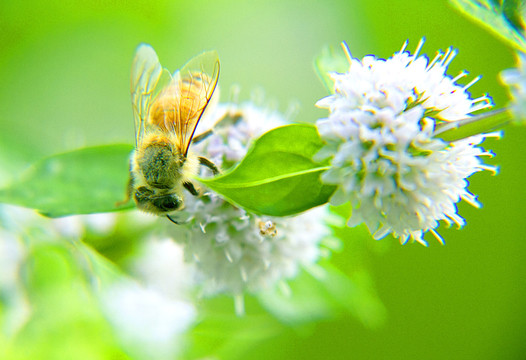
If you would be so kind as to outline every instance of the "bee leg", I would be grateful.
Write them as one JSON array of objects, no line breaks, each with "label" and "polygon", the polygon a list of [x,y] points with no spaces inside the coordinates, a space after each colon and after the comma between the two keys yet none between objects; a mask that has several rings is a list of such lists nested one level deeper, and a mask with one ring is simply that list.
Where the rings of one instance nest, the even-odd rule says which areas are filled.
[{"label": "bee leg", "polygon": [[168,215],[165,216],[173,223],[177,225],[178,225],[182,224],[174,220]]},{"label": "bee leg", "polygon": [[133,191],[134,188],[133,183],[133,179],[130,175],[127,185],[125,197],[123,200],[119,201],[116,202],[115,205],[117,207],[121,206],[125,204],[131,199],[131,195]]},{"label": "bee leg", "polygon": [[183,185],[192,195],[197,196],[199,195],[199,193],[195,187],[193,183],[189,182],[184,182]]},{"label": "bee leg", "polygon": [[196,144],[202,141],[208,137],[213,133],[213,130],[208,130],[196,136],[192,139],[192,144]]},{"label": "bee leg", "polygon": [[[242,117],[241,113],[237,112],[232,112],[227,114],[217,121],[215,125],[216,126],[221,123],[225,122],[226,123],[227,121],[232,124],[236,124],[241,118]],[[204,140],[214,133],[214,129],[210,129],[192,138],[192,144],[196,144]]]},{"label": "bee leg", "polygon": [[198,159],[200,164],[205,166],[209,168],[213,173],[214,175],[218,175],[220,172],[220,171],[216,165],[205,157],[200,156]]}]

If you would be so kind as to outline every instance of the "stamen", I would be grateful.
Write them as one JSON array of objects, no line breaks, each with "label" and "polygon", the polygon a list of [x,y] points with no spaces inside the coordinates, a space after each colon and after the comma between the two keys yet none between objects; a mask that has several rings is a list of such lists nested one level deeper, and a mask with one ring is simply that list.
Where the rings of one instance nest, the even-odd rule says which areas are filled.
[{"label": "stamen", "polygon": [[483,151],[485,152],[481,152],[478,156],[487,156],[491,158],[495,156],[495,154],[491,151]]},{"label": "stamen", "polygon": [[378,230],[373,234],[373,238],[376,240],[379,240],[383,238],[388,235],[391,231],[391,228],[387,226],[384,226]]},{"label": "stamen", "polygon": [[483,170],[491,171],[492,175],[497,175],[499,171],[499,168],[496,166],[480,164],[478,167],[479,168]]},{"label": "stamen", "polygon": [[413,60],[411,60],[411,62],[419,56],[419,53],[421,49],[422,48],[425,41],[425,37],[421,38],[418,44],[413,56]]},{"label": "stamen", "polygon": [[492,103],[492,99],[485,94],[484,95],[478,98],[472,100],[473,103],[482,102]]},{"label": "stamen", "polygon": [[473,103],[471,108],[471,112],[473,112],[484,109],[493,107],[493,103],[491,102],[485,101],[487,102],[483,102],[477,103],[478,104]]},{"label": "stamen", "polygon": [[247,282],[248,277],[247,274],[246,270],[244,266],[240,266],[240,274],[243,281],[243,282]]},{"label": "stamen", "polygon": [[412,237],[413,239],[418,242],[424,246],[428,247],[429,244],[424,240],[422,236],[422,232],[417,232],[419,233],[415,234],[413,232]]},{"label": "stamen", "polygon": [[442,51],[437,51],[437,53],[435,57],[429,64],[426,69],[427,71],[431,69],[439,60],[444,54]]},{"label": "stamen", "polygon": [[350,65],[352,62],[352,56],[349,48],[346,42],[345,41],[341,43],[341,45],[348,61]]},{"label": "stamen", "polygon": [[499,139],[502,137],[502,131],[495,131],[497,132],[493,132],[484,134],[484,135],[486,138],[490,137],[494,138]]},{"label": "stamen", "polygon": [[452,79],[453,84],[454,83],[460,79],[468,75],[468,72],[464,70],[460,72],[459,75],[458,75]]},{"label": "stamen", "polygon": [[445,245],[445,242],[442,236],[433,229],[431,227],[429,230],[439,242],[443,245]]},{"label": "stamen", "polygon": [[452,47],[449,47],[447,53],[446,51],[446,55],[444,57],[443,64],[441,64],[445,67],[447,67],[456,56],[458,53],[459,52],[455,49],[454,51]]},{"label": "stamen", "polygon": [[228,250],[224,250],[225,255],[227,259],[230,263],[233,263],[233,257],[232,259],[231,255]]},{"label": "stamen", "polygon": [[464,90],[468,89],[470,87],[480,80],[482,76],[480,75],[476,77],[473,80],[463,87]]},{"label": "stamen", "polygon": [[460,196],[463,200],[475,208],[480,208],[481,206],[481,205],[476,199],[476,197],[469,193],[468,194],[464,194]]},{"label": "stamen", "polygon": [[400,49],[399,53],[403,53],[405,50],[408,44],[408,40],[406,40],[403,44],[401,50]]},{"label": "stamen", "polygon": [[445,63],[452,50],[452,47],[449,47],[444,54],[440,62],[440,65],[443,66],[444,66]]},{"label": "stamen", "polygon": [[464,219],[456,214],[446,214],[446,216],[450,219],[456,224],[459,229],[462,228],[462,227],[465,223]]},{"label": "stamen", "polygon": [[400,235],[400,243],[403,245],[407,244],[408,241],[410,237],[408,236],[410,235],[405,234],[404,235]]}]

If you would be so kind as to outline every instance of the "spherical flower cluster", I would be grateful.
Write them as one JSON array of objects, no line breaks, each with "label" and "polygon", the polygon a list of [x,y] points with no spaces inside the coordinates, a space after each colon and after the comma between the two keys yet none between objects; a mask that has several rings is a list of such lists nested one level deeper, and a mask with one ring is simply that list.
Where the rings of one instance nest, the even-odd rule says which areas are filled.
[{"label": "spherical flower cluster", "polygon": [[268,288],[281,280],[294,278],[302,265],[307,267],[317,261],[320,256],[320,241],[328,233],[321,220],[324,215],[324,209],[316,209],[296,217],[279,219],[261,218],[234,207],[211,193],[207,199],[193,200],[195,212],[192,221],[193,226],[184,238],[186,258],[197,267],[197,281],[202,284],[204,294],[228,293],[238,295],[246,291],[255,292]]},{"label": "spherical flower cluster", "polygon": [[517,67],[515,68],[509,69],[502,71],[500,75],[502,80],[509,88],[512,99],[511,100],[511,109],[517,121],[523,123],[526,121],[526,54],[520,52],[517,56]]},{"label": "spherical flower cluster", "polygon": [[[293,218],[285,218],[275,219],[258,217],[232,205],[213,193],[206,193],[197,198],[186,197],[185,208],[179,216],[186,216],[187,226],[182,226],[172,230],[179,233],[173,237],[184,243],[186,260],[195,266],[197,280],[202,286],[203,294],[227,293],[239,296],[246,291],[253,292],[260,291],[285,279],[294,277],[302,266],[307,267],[317,261],[320,255],[320,241],[326,234],[326,228],[321,220],[324,209],[318,209]],[[227,169],[246,155],[250,142],[266,131],[286,123],[284,118],[276,112],[271,112],[247,102],[240,104],[224,104],[219,106],[214,113],[216,119],[223,118],[214,134],[194,147],[195,151],[208,157],[223,169]],[[223,122],[229,126],[220,126]]]},{"label": "spherical flower cluster", "polygon": [[444,241],[435,230],[441,220],[449,224],[454,223],[461,227],[466,222],[457,213],[456,204],[462,199],[475,206],[479,206],[475,196],[467,190],[469,176],[478,171],[495,169],[482,163],[479,157],[492,154],[478,146],[488,135],[481,134],[453,142],[446,142],[435,136],[436,125],[468,118],[472,112],[491,106],[491,99],[486,96],[472,100],[466,89],[479,78],[466,85],[460,85],[455,82],[466,75],[465,71],[455,78],[448,77],[445,71],[457,52],[450,48],[446,53],[439,52],[431,62],[425,56],[418,56],[422,40],[415,55],[405,51],[406,42],[400,52],[385,60],[367,56],[361,60],[352,58],[347,50],[350,66],[348,72],[331,74],[334,84],[334,94],[320,100],[316,105],[330,110],[328,118],[318,120],[317,125],[320,134],[327,144],[317,155],[318,159],[330,158],[331,168],[322,175],[323,182],[339,185],[331,200],[331,204],[351,203],[353,210],[348,223],[350,227],[364,222],[377,240],[391,233],[404,244],[411,239],[425,245],[424,234],[429,231],[439,240]]}]

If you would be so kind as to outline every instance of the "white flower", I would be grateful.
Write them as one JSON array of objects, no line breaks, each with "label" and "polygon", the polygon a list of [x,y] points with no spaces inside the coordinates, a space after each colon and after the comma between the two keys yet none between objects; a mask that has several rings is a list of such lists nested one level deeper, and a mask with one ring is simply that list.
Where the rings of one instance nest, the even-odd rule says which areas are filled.
[{"label": "white flower", "polygon": [[387,60],[367,56],[361,61],[351,57],[347,50],[350,66],[346,74],[333,73],[334,94],[320,100],[316,105],[330,110],[328,118],[318,120],[317,125],[320,134],[327,144],[317,155],[318,159],[330,158],[331,168],[322,175],[323,182],[339,185],[331,200],[332,205],[349,201],[353,207],[352,215],[348,222],[351,227],[364,222],[377,240],[391,233],[403,243],[411,239],[427,245],[423,237],[426,232],[430,232],[440,241],[444,241],[435,230],[441,220],[449,224],[454,223],[461,227],[466,223],[457,213],[456,204],[462,199],[474,206],[480,206],[475,196],[467,190],[469,176],[478,171],[496,169],[482,163],[478,157],[491,154],[478,146],[489,134],[472,136],[456,142],[446,142],[436,137],[434,132],[437,125],[470,117],[472,112],[491,106],[491,99],[485,96],[472,100],[467,90],[479,77],[465,86],[455,83],[465,72],[453,79],[446,75],[447,67],[456,54],[451,48],[445,53],[440,52],[431,62],[424,56],[417,56],[423,40],[414,55],[405,51],[406,42],[400,51]]},{"label": "white flower", "polygon": [[[208,295],[223,293],[233,294],[238,300],[245,291],[257,292],[295,276],[301,267],[308,267],[317,261],[320,256],[320,241],[328,233],[323,223],[323,209],[317,209],[294,218],[271,219],[258,217],[232,205],[212,193],[206,193],[198,198],[186,197],[185,208],[181,215],[186,216],[187,226],[175,228],[174,238],[183,243],[186,260],[196,267],[196,280],[201,286],[203,294]],[[216,119],[224,117],[228,126],[218,126],[214,134],[195,147],[196,152],[208,157],[223,169],[231,166],[245,156],[251,141],[266,131],[287,122],[279,113],[260,108],[248,102],[240,105],[234,104],[219,105],[215,113]],[[240,301],[236,302],[238,313],[242,312]]]},{"label": "white flower", "polygon": [[300,267],[308,267],[316,262],[320,256],[320,241],[328,234],[323,222],[325,208],[318,208],[296,217],[276,219],[260,218],[232,206],[216,196],[211,194],[208,202],[196,200],[196,209],[192,221],[193,225],[184,238],[186,259],[196,265],[198,280],[202,285],[204,294],[228,293],[240,296],[244,291],[257,292],[273,286],[279,281],[295,277]]},{"label": "white flower", "polygon": [[147,287],[156,291],[165,296],[176,299],[186,299],[190,291],[192,270],[184,261],[184,255],[182,246],[170,238],[162,238],[152,237],[146,241],[141,250],[139,255],[134,259],[130,267],[131,273]]},{"label": "white flower", "polygon": [[194,323],[196,314],[194,306],[189,302],[168,297],[153,289],[142,286],[133,281],[123,281],[112,285],[103,291],[101,295],[102,308],[110,323],[118,330],[117,334],[123,343],[142,359],[166,359],[171,358],[181,349],[180,336]]},{"label": "white flower", "polygon": [[526,54],[522,53],[517,53],[517,67],[515,68],[509,69],[502,71],[500,75],[502,80],[508,87],[512,98],[511,101],[511,109],[514,115],[519,122],[524,122],[526,118]]}]

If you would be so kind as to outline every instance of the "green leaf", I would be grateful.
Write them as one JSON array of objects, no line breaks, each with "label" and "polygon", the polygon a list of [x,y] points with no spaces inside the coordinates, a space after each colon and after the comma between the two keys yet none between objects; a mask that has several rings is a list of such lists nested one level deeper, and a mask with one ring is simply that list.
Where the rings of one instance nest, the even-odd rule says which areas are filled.
[{"label": "green leaf", "polygon": [[450,0],[453,5],[465,15],[493,32],[514,47],[523,52],[526,52],[526,40],[524,30],[524,0],[505,0],[501,6],[497,1],[471,0]]},{"label": "green leaf", "polygon": [[356,271],[351,275],[347,275],[329,263],[324,266],[326,274],[323,284],[327,291],[334,300],[337,303],[344,309],[352,314],[362,322],[362,324],[370,328],[377,328],[381,326],[385,323],[387,312],[386,308],[378,297],[370,276],[367,270]]},{"label": "green leaf", "polygon": [[85,214],[101,212],[108,212],[133,207],[132,203],[116,208],[115,203],[124,199],[128,175],[128,159],[133,147],[129,145],[107,145],[80,149],[46,158],[34,164],[20,178],[9,186],[0,190],[0,202],[14,204],[35,209],[46,216],[57,217],[75,214]]},{"label": "green leaf", "polygon": [[237,317],[230,312],[225,313],[214,311],[207,311],[202,318],[202,319],[187,335],[195,345],[187,350],[184,359],[200,359],[209,358],[213,354],[213,358],[222,359],[242,359],[247,358],[246,354],[251,354],[255,347],[264,342],[282,335],[286,329],[283,325],[267,314],[246,314],[241,317]]},{"label": "green leaf", "polygon": [[296,124],[277,128],[265,134],[255,142],[245,157],[239,165],[225,174],[212,179],[198,179],[198,180],[230,201],[254,213],[275,216],[284,216],[298,213],[319,205],[326,203],[334,191],[335,187],[322,184],[320,180],[320,174],[329,168],[323,164],[313,162],[312,157],[324,145],[314,125]]},{"label": "green leaf", "polygon": [[[123,277],[119,270],[102,257],[78,242],[72,248],[68,242],[50,242],[45,238],[31,238],[31,244],[28,248],[27,260],[20,264],[20,272],[24,274],[20,281],[21,290],[25,295],[18,306],[28,307],[31,311],[14,338],[10,338],[12,347],[9,355],[1,359],[130,359],[117,341],[115,331],[100,310],[100,304],[94,292],[102,284],[110,280],[108,273],[112,273],[114,278]],[[87,256],[97,258],[98,264],[91,266],[93,262],[88,263],[84,261]],[[101,267],[105,268],[102,274]]]},{"label": "green leaf", "polygon": [[334,93],[334,81],[330,78],[329,73],[334,72],[343,73],[349,70],[349,63],[345,56],[341,53],[336,53],[335,48],[327,46],[323,49],[321,54],[315,58],[314,64],[316,72],[321,81],[329,93]]}]

